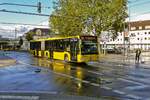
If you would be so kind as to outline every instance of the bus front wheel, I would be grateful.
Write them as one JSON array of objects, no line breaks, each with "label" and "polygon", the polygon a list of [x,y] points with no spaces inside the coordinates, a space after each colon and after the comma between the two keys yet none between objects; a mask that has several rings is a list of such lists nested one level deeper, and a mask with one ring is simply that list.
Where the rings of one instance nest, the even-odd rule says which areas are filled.
[{"label": "bus front wheel", "polygon": [[64,61],[67,62],[69,62],[69,58],[68,55],[65,55],[64,57]]}]

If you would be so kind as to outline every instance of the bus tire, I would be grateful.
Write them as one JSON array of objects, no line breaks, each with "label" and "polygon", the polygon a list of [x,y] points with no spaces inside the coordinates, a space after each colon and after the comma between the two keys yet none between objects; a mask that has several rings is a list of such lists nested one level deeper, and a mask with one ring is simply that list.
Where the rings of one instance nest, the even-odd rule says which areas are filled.
[{"label": "bus tire", "polygon": [[64,59],[65,62],[69,62],[69,58],[67,54],[65,54]]}]

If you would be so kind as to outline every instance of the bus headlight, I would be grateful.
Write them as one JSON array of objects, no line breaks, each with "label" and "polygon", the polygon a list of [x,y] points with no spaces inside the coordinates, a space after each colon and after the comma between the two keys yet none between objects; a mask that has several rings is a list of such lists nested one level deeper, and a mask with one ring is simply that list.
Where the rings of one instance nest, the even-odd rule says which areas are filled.
[{"label": "bus headlight", "polygon": [[85,60],[84,57],[81,57],[80,60],[83,61]]}]

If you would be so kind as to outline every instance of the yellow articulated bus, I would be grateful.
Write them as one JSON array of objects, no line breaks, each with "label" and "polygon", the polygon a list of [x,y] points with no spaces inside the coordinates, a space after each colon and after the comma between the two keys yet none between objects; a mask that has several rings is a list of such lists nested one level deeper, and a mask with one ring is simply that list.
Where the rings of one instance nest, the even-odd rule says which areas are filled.
[{"label": "yellow articulated bus", "polygon": [[80,63],[84,62],[97,61],[98,59],[98,46],[97,37],[95,36],[70,36],[72,37],[67,37],[51,38],[35,40],[30,41],[30,51],[34,56],[41,57],[45,57],[50,59],[54,59],[63,60],[67,62],[75,62]]}]

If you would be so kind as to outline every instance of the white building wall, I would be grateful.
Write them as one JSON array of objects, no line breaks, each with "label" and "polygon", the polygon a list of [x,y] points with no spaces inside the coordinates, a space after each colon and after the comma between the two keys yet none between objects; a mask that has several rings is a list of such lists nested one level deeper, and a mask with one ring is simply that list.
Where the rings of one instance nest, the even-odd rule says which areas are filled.
[{"label": "white building wall", "polygon": [[23,45],[20,47],[24,50],[29,50],[30,47],[29,42],[30,41],[24,40]]},{"label": "white building wall", "polygon": [[[132,50],[139,48],[143,50],[150,50],[150,30],[138,30],[136,31],[130,31],[129,34],[129,39],[128,43],[126,42],[125,41],[126,49],[128,44],[131,51]],[[108,41],[100,43],[103,44],[105,43],[107,46],[107,47],[111,47],[109,46],[114,47],[114,46],[117,47],[124,47],[124,33],[122,32],[123,33],[118,33],[118,35],[116,39],[114,40],[110,37],[108,40]]]},{"label": "white building wall", "polygon": [[[111,47],[109,46],[116,47],[122,47],[130,50],[134,50],[138,48],[143,49],[141,50],[146,50],[146,51],[150,50],[150,20],[142,20],[144,21],[140,20],[142,21],[131,22],[130,27],[130,31],[125,33],[129,33],[128,34],[127,38],[128,36],[128,41],[124,41],[124,35],[123,31],[122,33],[118,33],[118,35],[116,39],[114,41],[109,35],[109,38],[108,39],[104,39],[106,40],[100,43],[102,44],[106,44],[107,46],[105,47]],[[127,34],[125,34],[126,36]]]},{"label": "white building wall", "polygon": [[[107,46],[108,47],[112,46],[112,47],[116,46],[114,47],[122,47],[124,43],[124,36],[123,31],[122,33],[118,33],[118,35],[114,41],[111,36],[110,38],[109,36],[109,39],[105,42]],[[101,44],[103,44],[102,42]]]},{"label": "white building wall", "polygon": [[135,49],[140,48],[144,50],[150,50],[150,30],[139,30],[135,31],[130,31],[129,34],[129,41],[131,45],[130,47],[131,49]]}]

